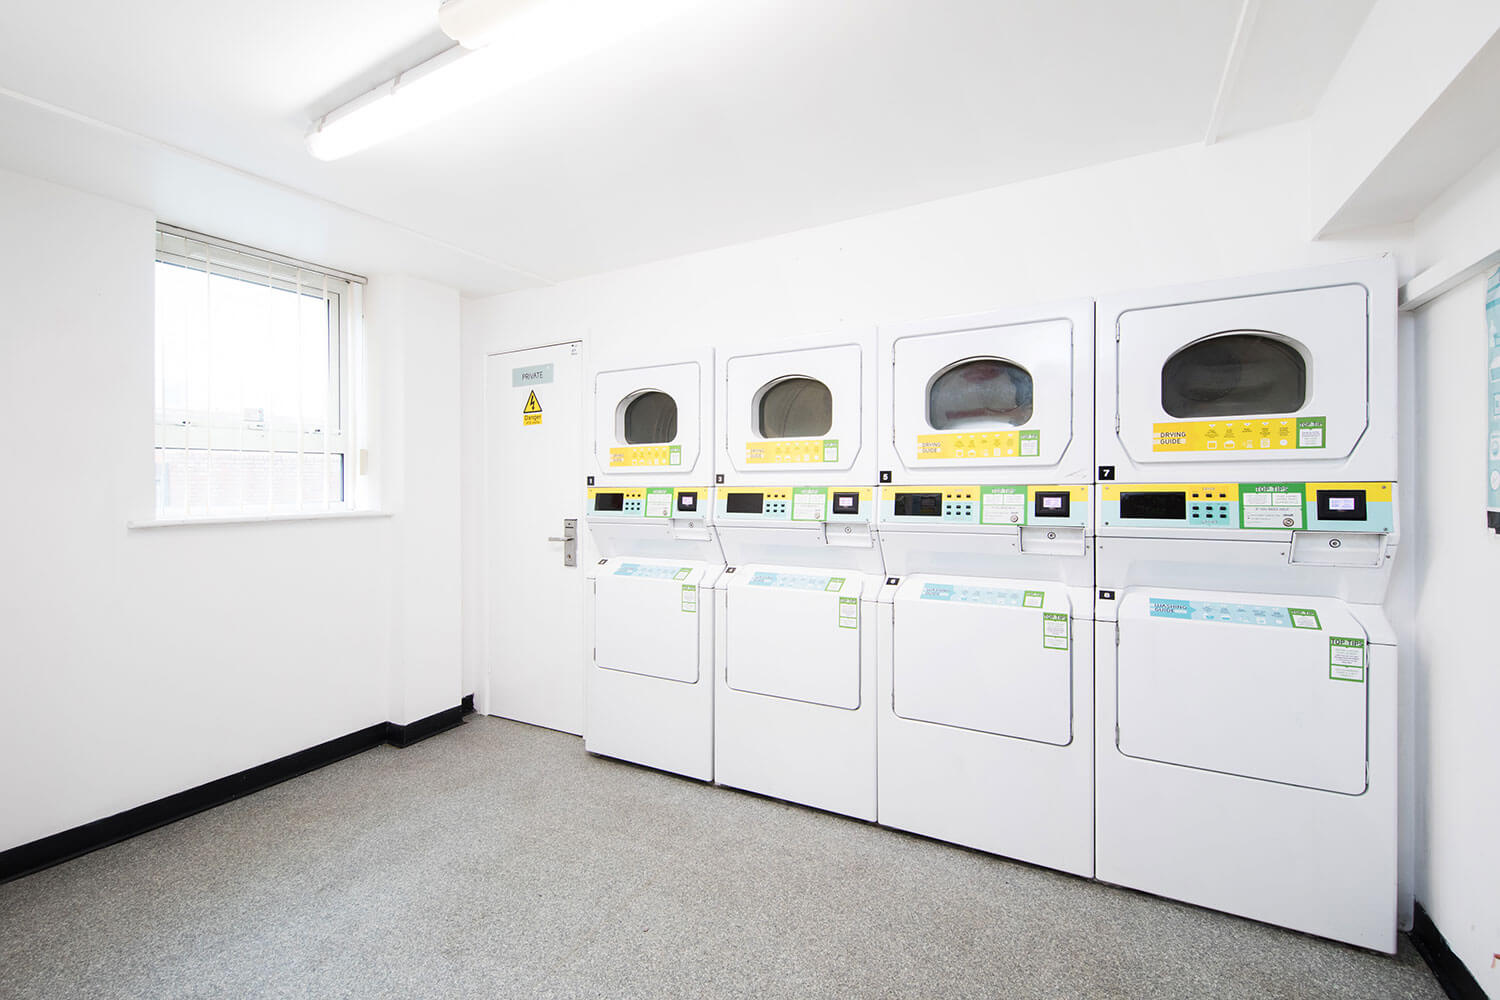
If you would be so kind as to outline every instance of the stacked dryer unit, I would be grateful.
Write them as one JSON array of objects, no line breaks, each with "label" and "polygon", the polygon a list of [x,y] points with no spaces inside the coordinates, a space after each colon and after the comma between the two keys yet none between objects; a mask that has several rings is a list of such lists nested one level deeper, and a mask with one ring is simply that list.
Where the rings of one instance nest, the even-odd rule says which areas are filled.
[{"label": "stacked dryer unit", "polygon": [[1119,296],[1100,302],[1097,447],[1101,493],[1097,533],[1097,874],[1099,879],[1386,952],[1396,944],[1396,647],[1381,606],[1397,541],[1395,275],[1388,260]]},{"label": "stacked dryer unit", "polygon": [[716,782],[868,820],[876,819],[875,640],[871,619],[884,572],[874,524],[876,382],[872,331],[819,337],[720,357],[717,430],[720,450],[713,517],[729,566],[716,589],[717,657],[715,704]]},{"label": "stacked dryer unit", "polygon": [[1088,877],[1093,871],[1093,662],[1091,504],[1093,465],[1093,302],[1083,301],[914,324],[881,331],[880,534],[888,578],[880,599],[878,642],[878,816],[887,825]]},{"label": "stacked dryer unit", "polygon": [[708,596],[723,570],[722,554],[709,515],[713,449],[711,437],[713,355],[706,351],[683,360],[610,368],[594,373],[593,471],[588,492],[587,521],[601,557],[589,571],[586,592],[586,694],[585,747],[589,751],[704,780],[713,779],[713,606]]}]

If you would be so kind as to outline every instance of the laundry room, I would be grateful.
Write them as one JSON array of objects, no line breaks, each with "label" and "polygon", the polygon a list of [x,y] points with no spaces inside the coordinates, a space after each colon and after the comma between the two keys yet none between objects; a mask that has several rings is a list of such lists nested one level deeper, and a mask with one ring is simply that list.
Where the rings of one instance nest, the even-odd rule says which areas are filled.
[{"label": "laundry room", "polygon": [[0,9],[0,426],[10,470],[0,507],[0,997],[518,996],[1500,998],[1500,657],[1491,578],[1500,556],[1500,8],[1462,0],[1141,0],[890,0],[349,0],[107,4]]}]

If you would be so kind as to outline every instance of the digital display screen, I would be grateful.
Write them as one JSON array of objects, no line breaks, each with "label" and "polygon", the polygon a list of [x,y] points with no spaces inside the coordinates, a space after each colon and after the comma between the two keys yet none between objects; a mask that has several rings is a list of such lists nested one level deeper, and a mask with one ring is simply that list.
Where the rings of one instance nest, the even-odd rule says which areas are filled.
[{"label": "digital display screen", "polygon": [[595,511],[623,511],[624,497],[623,492],[598,492],[595,496]]},{"label": "digital display screen", "polygon": [[1366,491],[1361,489],[1347,490],[1318,490],[1316,495],[1317,517],[1321,520],[1346,521],[1365,521],[1367,517],[1367,500]]},{"label": "digital display screen", "polygon": [[837,514],[857,514],[859,510],[859,494],[852,492],[833,492],[833,512]]},{"label": "digital display screen", "polygon": [[726,498],[726,512],[737,514],[758,514],[763,513],[764,499],[764,493],[729,493]]},{"label": "digital display screen", "polygon": [[1045,509],[1060,509],[1064,498],[1055,496],[1043,496],[1039,498],[1042,504]]},{"label": "digital display screen", "polygon": [[680,492],[677,496],[677,510],[685,512],[695,512],[697,496],[696,492]]},{"label": "digital display screen", "polygon": [[1065,491],[1038,491],[1035,496],[1033,511],[1035,517],[1066,517],[1070,515],[1070,494]]},{"label": "digital display screen", "polygon": [[1120,515],[1122,519],[1145,519],[1182,520],[1186,518],[1187,510],[1187,497],[1185,492],[1130,492],[1122,491],[1120,495]]},{"label": "digital display screen", "polygon": [[896,516],[942,516],[942,493],[896,493],[894,501],[894,512]]}]

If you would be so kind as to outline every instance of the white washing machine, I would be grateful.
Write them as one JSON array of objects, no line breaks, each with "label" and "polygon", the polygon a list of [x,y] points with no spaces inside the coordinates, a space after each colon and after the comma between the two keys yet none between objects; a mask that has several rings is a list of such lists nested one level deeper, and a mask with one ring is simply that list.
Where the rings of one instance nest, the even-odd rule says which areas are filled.
[{"label": "white washing machine", "polygon": [[724,568],[720,546],[709,517],[712,450],[709,441],[713,370],[712,353],[704,352],[686,360],[611,368],[594,373],[594,442],[586,520],[601,558],[590,568],[586,590],[586,710],[584,740],[588,751],[704,780],[713,778],[713,705],[714,609],[710,594]]},{"label": "white washing machine", "polygon": [[726,785],[868,820],[876,819],[874,606],[884,575],[874,522],[874,333],[794,341],[752,354],[730,354],[721,361],[720,426],[725,429],[717,478],[728,483],[715,489],[713,520],[729,564],[716,589],[717,649],[715,707],[715,781]]},{"label": "white washing machine", "polygon": [[1120,296],[1100,302],[1098,462],[1101,481],[1097,528],[1096,861],[1099,879],[1386,952],[1396,944],[1396,641],[1381,609],[1397,539],[1396,489],[1395,276],[1390,261],[1374,261]]},{"label": "white washing machine", "polygon": [[1093,873],[1093,555],[1090,536],[1093,459],[1093,303],[1081,301],[899,326],[881,332],[879,535],[888,578],[880,598],[878,636],[878,820],[882,824],[1085,876]]}]

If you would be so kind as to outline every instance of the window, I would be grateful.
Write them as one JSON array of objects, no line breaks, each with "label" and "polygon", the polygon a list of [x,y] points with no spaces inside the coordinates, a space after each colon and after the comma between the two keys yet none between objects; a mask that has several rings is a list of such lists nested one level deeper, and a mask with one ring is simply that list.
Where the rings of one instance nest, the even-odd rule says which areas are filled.
[{"label": "window", "polygon": [[159,519],[338,510],[353,507],[354,467],[350,459],[356,407],[360,279],[167,227],[158,228],[155,269],[156,510]]},{"label": "window", "polygon": [[1031,419],[1033,408],[1033,381],[1026,369],[1000,358],[978,358],[962,361],[947,368],[932,381],[928,395],[928,421],[934,429],[943,430],[970,426],[1023,425]]},{"label": "window", "polygon": [[793,376],[774,382],[761,390],[758,406],[758,424],[760,436],[767,438],[821,437],[832,428],[832,394],[825,384],[815,379],[799,376]]},{"label": "window", "polygon": [[677,407],[674,399],[666,393],[655,390],[647,390],[631,397],[625,404],[623,418],[623,437],[626,444],[633,445],[665,443],[673,441],[677,434]]},{"label": "window", "polygon": [[1163,366],[1161,378],[1162,408],[1167,414],[1182,419],[1222,416],[1294,413],[1306,402],[1307,371],[1304,356],[1292,342],[1258,331],[1233,331],[1214,335],[1189,345],[1171,356]]}]

